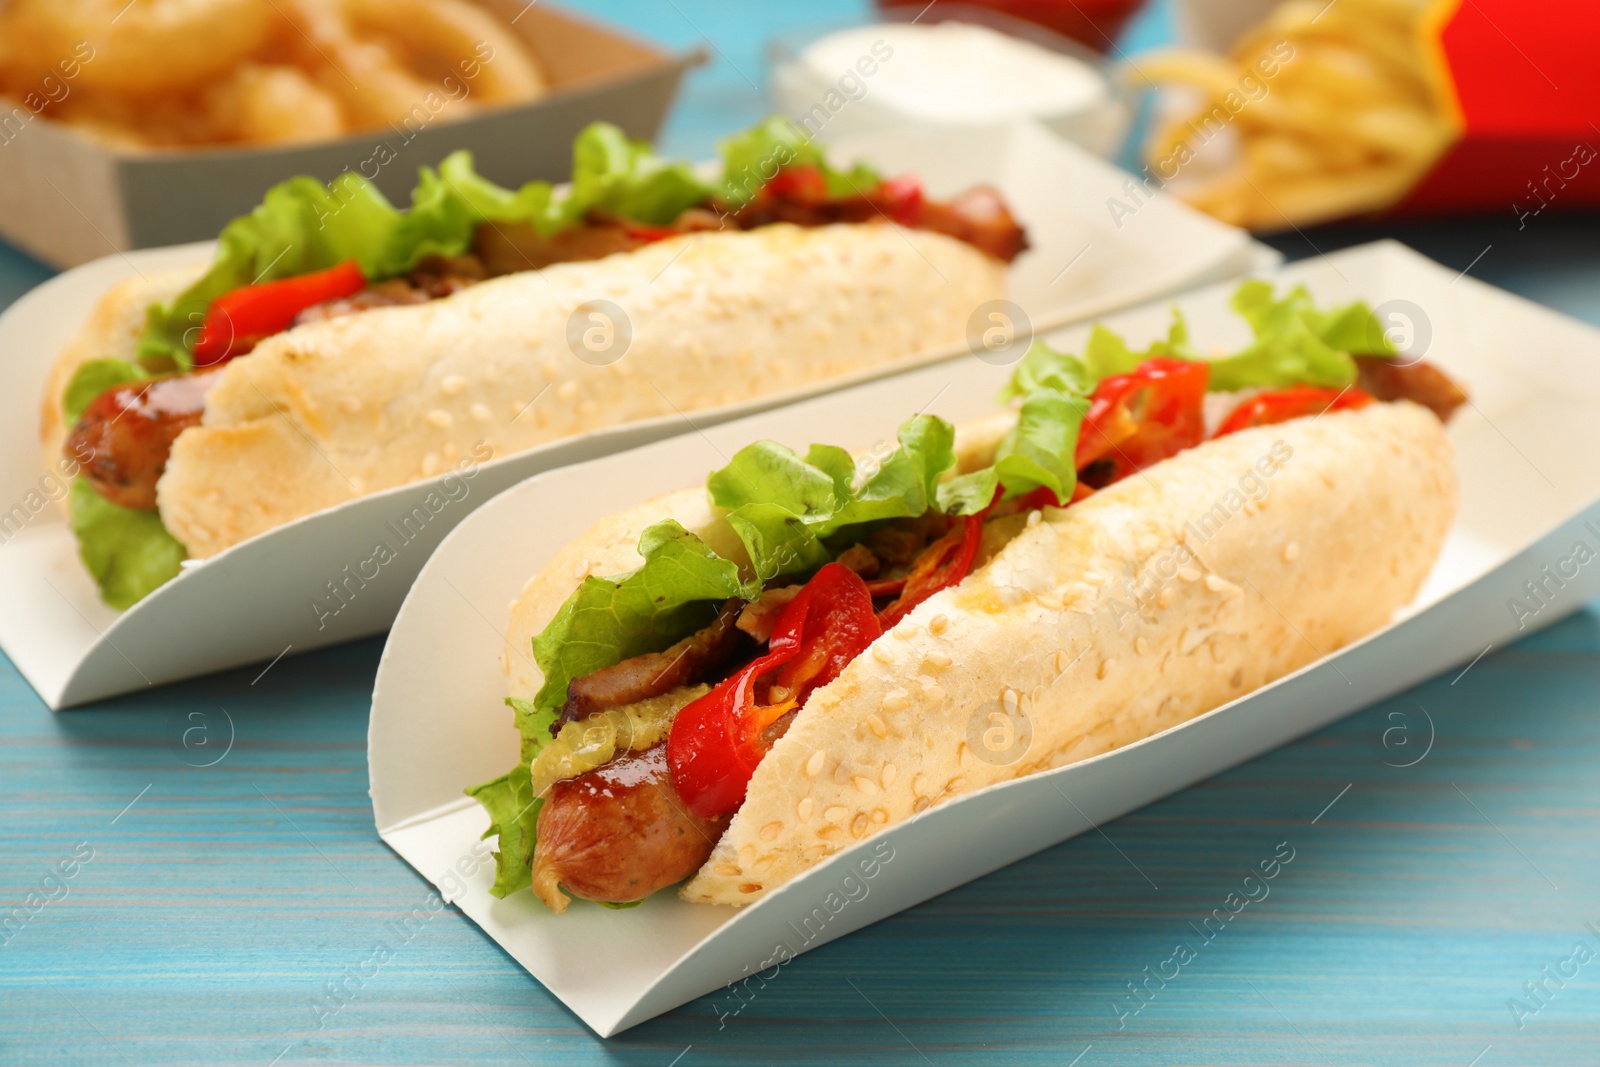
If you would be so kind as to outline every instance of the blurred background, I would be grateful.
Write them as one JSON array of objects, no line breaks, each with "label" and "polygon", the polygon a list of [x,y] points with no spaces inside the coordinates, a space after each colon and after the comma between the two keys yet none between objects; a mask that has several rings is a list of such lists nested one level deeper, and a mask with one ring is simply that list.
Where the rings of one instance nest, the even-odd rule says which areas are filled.
[{"label": "blurred background", "polygon": [[[13,0],[0,7],[0,84],[9,105],[0,130],[0,299],[14,298],[58,267],[122,249],[202,239],[255,202],[267,185],[299,172],[325,177],[370,163],[384,192],[403,199],[418,164],[462,145],[476,151],[481,171],[504,183],[564,177],[572,134],[593,118],[608,118],[674,156],[709,158],[718,139],[779,109],[822,139],[1032,117],[1137,175],[1143,196],[1161,189],[1260,237],[1292,258],[1392,236],[1449,265],[1579,314],[1597,278],[1593,257],[1600,168],[1589,168],[1600,133],[1583,111],[1600,93],[1583,51],[1600,17],[1590,5],[1559,5],[1504,32],[1512,7],[1498,0],[1457,5],[1408,0],[912,0],[821,0],[803,5],[753,5],[684,0],[572,0],[561,6],[512,0],[351,0],[268,5],[285,26],[251,28],[252,0],[196,5],[221,20],[166,39],[136,8],[109,18],[104,4]],[[372,161],[375,140],[408,146],[404,161],[386,170]],[[130,46],[146,50],[146,62],[126,64]],[[872,60],[873,43],[894,59]]]}]

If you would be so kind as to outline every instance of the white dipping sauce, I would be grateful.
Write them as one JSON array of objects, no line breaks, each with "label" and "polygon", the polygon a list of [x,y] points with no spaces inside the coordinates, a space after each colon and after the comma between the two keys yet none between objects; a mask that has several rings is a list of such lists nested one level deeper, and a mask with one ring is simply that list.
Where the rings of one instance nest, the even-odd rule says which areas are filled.
[{"label": "white dipping sauce", "polygon": [[[801,51],[799,59],[817,77],[828,82],[854,67],[863,56],[877,56],[877,69],[867,81],[867,95],[878,105],[930,122],[962,124],[1072,113],[1100,104],[1108,95],[1107,83],[1095,68],[1078,59],[978,25],[944,21],[931,25],[884,23],[841,31],[813,42]],[[883,59],[885,46],[893,51]]]}]

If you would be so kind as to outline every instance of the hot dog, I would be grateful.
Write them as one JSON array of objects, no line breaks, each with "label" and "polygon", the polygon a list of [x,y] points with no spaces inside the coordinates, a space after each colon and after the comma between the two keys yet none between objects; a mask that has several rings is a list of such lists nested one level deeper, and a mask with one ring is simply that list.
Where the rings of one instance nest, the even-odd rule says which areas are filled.
[{"label": "hot dog", "polygon": [[[423,173],[410,212],[396,211],[365,180],[347,173],[329,186],[300,178],[271,190],[257,211],[230,224],[204,273],[125,286],[111,293],[62,356],[48,386],[41,437],[49,457],[92,436],[100,464],[86,484],[115,507],[159,511],[161,524],[75,521],[79,540],[148,534],[176,540],[191,559],[200,559],[315,510],[445,471],[467,455],[500,457],[609,424],[689,411],[813,383],[962,342],[971,308],[1005,294],[1005,267],[1028,247],[1023,229],[994,191],[980,187],[946,202],[926,197],[915,177],[834,168],[794,125],[771,120],[728,141],[723,178],[710,182],[601,123],[584,131],[574,148],[574,182],[564,194],[541,182],[507,191],[480,178],[462,153]],[[187,416],[140,426],[155,433],[103,432],[109,391],[221,368]],[[147,593],[176,572],[118,575],[117,589]],[[97,551],[97,557],[133,565],[151,553]]]},{"label": "hot dog", "polygon": [[[804,456],[767,441],[746,447],[701,488],[672,493],[605,521],[550,561],[513,606],[504,663],[529,762],[469,792],[484,803],[500,841],[497,893],[527,887],[558,913],[576,896],[615,904],[678,871],[641,848],[695,816],[717,842],[681,891],[691,902],[748,904],[838,850],[967,791],[1105,751],[1202,713],[1373,631],[1415,595],[1438,553],[1455,508],[1455,482],[1442,420],[1465,395],[1440,369],[1397,356],[1363,304],[1320,313],[1302,291],[1278,299],[1261,283],[1247,283],[1236,300],[1258,333],[1237,355],[1209,358],[1190,347],[1183,324],[1142,352],[1100,330],[1083,359],[1036,345],[1002,394],[1012,408],[960,429],[922,415],[902,425],[895,454],[859,464],[843,451],[815,444]],[[560,755],[592,720],[571,713],[572,696],[593,691],[592,679],[654,671],[665,650],[697,647],[736,614],[745,645],[645,708],[609,706],[594,723],[612,746],[577,764]],[[660,826],[639,827],[639,807],[604,800],[609,771],[664,740],[666,778],[658,779]],[[1374,339],[1361,356],[1331,347],[1308,360],[1306,336],[1337,320]],[[558,804],[561,825],[582,825],[582,849],[545,844],[543,817],[520,815],[511,798],[530,811]],[[624,738],[605,723],[637,718],[652,724]],[[999,724],[1026,741],[990,747]],[[562,722],[554,749],[543,724]]]}]

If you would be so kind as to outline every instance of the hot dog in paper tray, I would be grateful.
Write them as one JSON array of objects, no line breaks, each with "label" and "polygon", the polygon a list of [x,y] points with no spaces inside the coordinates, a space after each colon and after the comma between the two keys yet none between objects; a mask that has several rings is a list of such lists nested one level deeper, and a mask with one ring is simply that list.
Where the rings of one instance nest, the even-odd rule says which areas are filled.
[{"label": "hot dog in paper tray", "polygon": [[603,520],[549,560],[513,604],[503,659],[521,752],[506,752],[509,774],[466,790],[486,807],[498,842],[496,896],[528,889],[558,913],[576,897],[622,907],[677,883],[689,902],[749,904],[834,853],[960,794],[1124,746],[1245,694],[1383,626],[1415,595],[1438,555],[1458,499],[1445,422],[1465,394],[1434,366],[1396,355],[1366,304],[1319,311],[1301,289],[1279,299],[1265,282],[1247,282],[1233,299],[1256,339],[1235,354],[1201,356],[1178,317],[1166,339],[1139,353],[1100,327],[1077,358],[1038,344],[1022,359],[994,416],[958,427],[922,414],[902,424],[894,451],[862,457],[819,443],[802,456],[772,441],[747,446],[699,487],[665,494]]},{"label": "hot dog in paper tray", "polygon": [[204,559],[264,531],[357,497],[440,474],[460,462],[505,456],[601,427],[779,392],[962,343],[972,308],[1005,295],[1005,267],[1028,243],[996,192],[979,186],[947,202],[928,200],[914,177],[883,178],[864,165],[840,171],[793,124],[770,120],[725,141],[723,177],[709,181],[602,123],[587,128],[575,142],[573,182],[564,192],[542,182],[507,191],[478,176],[464,152],[423,170],[409,210],[396,210],[361,176],[347,172],[328,186],[304,177],[273,188],[254,212],[228,225],[210,267],[127,280],[107,293],[60,356],[45,386],[41,430],[46,464],[79,472],[67,502],[82,557],[109,605],[124,609],[177,574],[183,561]]}]

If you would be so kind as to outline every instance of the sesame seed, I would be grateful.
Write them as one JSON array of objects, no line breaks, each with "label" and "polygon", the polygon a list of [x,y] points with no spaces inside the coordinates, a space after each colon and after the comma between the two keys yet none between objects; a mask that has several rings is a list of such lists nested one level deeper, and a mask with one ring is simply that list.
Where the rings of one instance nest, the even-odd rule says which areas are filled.
[{"label": "sesame seed", "polygon": [[865,834],[868,828],[868,817],[864,812],[859,814],[852,820],[851,827],[852,836],[859,838]]},{"label": "sesame seed", "polygon": [[808,822],[814,809],[815,805],[814,800],[810,797],[804,797],[798,802],[796,810],[797,815],[801,822]]},{"label": "sesame seed", "polygon": [[739,892],[746,894],[751,894],[762,891],[762,885],[755,883],[744,883],[739,886]]},{"label": "sesame seed", "polygon": [[714,870],[719,874],[730,877],[738,875],[741,871],[737,866],[726,862],[720,862],[714,866]]},{"label": "sesame seed", "polygon": [[1038,525],[1042,518],[1042,513],[1037,510],[1031,511],[1025,523],[1030,527]]},{"label": "sesame seed", "polygon": [[475,402],[469,409],[470,416],[476,421],[482,423],[489,422],[492,418],[492,412],[488,405],[482,402]]},{"label": "sesame seed", "polygon": [[938,685],[929,683],[924,685],[923,690],[923,695],[926,700],[931,703],[938,703],[942,701],[946,695],[944,690]]},{"label": "sesame seed", "polygon": [[1203,582],[1210,591],[1219,593],[1230,587],[1230,583],[1215,574],[1207,574]]},{"label": "sesame seed", "polygon": [[897,771],[896,765],[891,762],[886,762],[883,767],[880,774],[880,782],[883,788],[888,789],[896,777]]},{"label": "sesame seed", "polygon": [[852,778],[852,782],[858,791],[870,794],[875,794],[878,790],[878,785],[872,779],[859,775]]},{"label": "sesame seed", "polygon": [[746,843],[739,850],[739,858],[742,865],[747,869],[749,868],[756,858],[756,849],[754,845]]},{"label": "sesame seed", "polygon": [[1097,673],[1097,678],[1102,680],[1107,677],[1114,665],[1115,660],[1111,658],[1107,658],[1101,663]]},{"label": "sesame seed", "polygon": [[439,429],[449,428],[453,424],[453,419],[449,412],[442,409],[432,409],[426,414],[426,419],[429,424]]},{"label": "sesame seed", "polygon": [[775,839],[783,829],[783,823],[780,821],[773,821],[765,826],[760,832],[759,836],[761,840],[769,842]]},{"label": "sesame seed", "polygon": [[879,738],[882,739],[887,736],[887,727],[883,719],[876,714],[871,714],[867,720],[867,724],[872,733]]},{"label": "sesame seed", "polygon": [[824,810],[823,816],[826,821],[832,823],[841,823],[848,814],[848,809],[840,805],[833,805]]},{"label": "sesame seed", "polygon": [[887,646],[880,643],[874,643],[871,647],[873,658],[879,662],[885,664],[892,662],[893,657]]},{"label": "sesame seed", "polygon": [[1135,638],[1133,645],[1134,651],[1138,654],[1143,655],[1148,652],[1149,644],[1147,640],[1142,634]]},{"label": "sesame seed", "polygon": [[821,770],[826,757],[826,750],[819,748],[809,757],[804,767],[804,772],[807,777],[815,777]]},{"label": "sesame seed", "polygon": [[908,639],[916,634],[918,627],[909,621],[905,621],[894,627],[892,631],[895,637],[903,640]]},{"label": "sesame seed", "polygon": [[887,822],[888,816],[886,809],[878,808],[871,813],[871,821],[874,823],[883,824]]},{"label": "sesame seed", "polygon": [[836,825],[828,825],[819,829],[818,834],[819,838],[826,841],[835,841],[840,840],[843,836],[843,832],[842,828]]},{"label": "sesame seed", "polygon": [[941,652],[929,652],[925,658],[925,662],[930,669],[942,669],[947,668],[952,665],[953,661],[951,657]]},{"label": "sesame seed", "polygon": [[577,397],[579,390],[579,386],[577,382],[569,380],[557,387],[556,392],[557,398],[564,402],[570,402]]},{"label": "sesame seed", "polygon": [[1195,582],[1201,578],[1201,572],[1192,566],[1183,566],[1178,572],[1178,577],[1185,582]]},{"label": "sesame seed", "polygon": [[884,711],[893,712],[905,710],[909,705],[909,695],[906,690],[897,688],[889,692],[882,700],[881,707]]},{"label": "sesame seed", "polygon": [[930,798],[924,796],[920,796],[913,802],[913,811],[919,813],[927,809],[931,804]]},{"label": "sesame seed", "polygon": [[1016,691],[1006,687],[1001,694],[1001,701],[1005,710],[1008,715],[1015,715],[1019,708],[1020,704],[1018,695]]},{"label": "sesame seed", "polygon": [[440,381],[440,392],[446,396],[457,396],[467,388],[467,379],[460,375],[448,375]]},{"label": "sesame seed", "polygon": [[950,621],[947,616],[941,614],[937,614],[929,621],[928,628],[930,633],[936,635],[942,634],[948,627]]},{"label": "sesame seed", "polygon": [[776,862],[776,856],[769,854],[758,859],[752,868],[751,873],[757,876],[765,876]]},{"label": "sesame seed", "polygon": [[1158,595],[1156,603],[1158,607],[1163,609],[1169,606],[1174,598],[1175,592],[1171,586],[1165,586]]},{"label": "sesame seed", "polygon": [[1300,547],[1297,542],[1291,541],[1284,545],[1282,552],[1282,558],[1285,563],[1292,563],[1299,558],[1300,552]]}]

